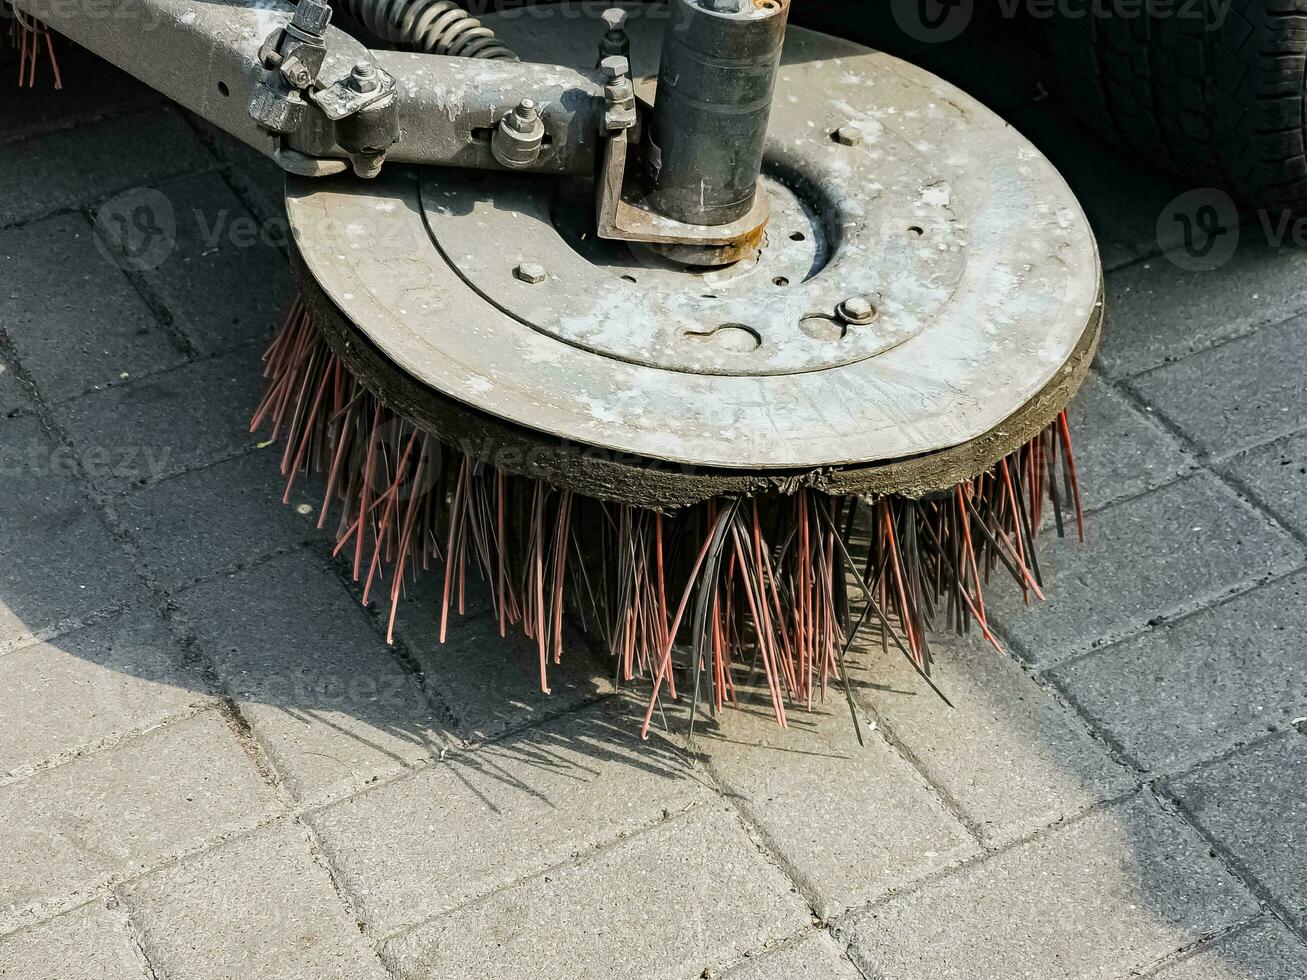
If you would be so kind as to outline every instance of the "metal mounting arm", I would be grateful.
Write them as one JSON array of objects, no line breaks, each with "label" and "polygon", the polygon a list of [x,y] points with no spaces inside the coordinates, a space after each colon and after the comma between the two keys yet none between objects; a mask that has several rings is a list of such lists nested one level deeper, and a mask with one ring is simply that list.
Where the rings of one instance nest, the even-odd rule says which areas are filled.
[{"label": "metal mounting arm", "polygon": [[394,110],[400,138],[385,154],[386,161],[505,170],[492,146],[496,126],[527,99],[535,101],[543,131],[539,153],[527,168],[540,173],[587,175],[596,171],[605,112],[604,75],[598,70],[579,71],[561,66],[371,50],[345,31],[323,24],[318,65],[301,49],[297,64],[317,76],[308,80],[310,92],[333,93],[324,99],[308,96],[301,112],[267,113],[259,121],[250,114],[251,103],[264,89],[270,53],[286,59],[266,45],[279,31],[312,48],[302,29],[290,30],[297,7],[268,9],[267,0],[225,0],[221,3],[195,3],[190,0],[100,0],[95,4],[53,0],[13,0],[14,5],[291,170],[308,176],[336,173],[349,168],[351,159],[366,172],[377,166],[357,151],[367,148],[368,133],[361,133],[352,152],[339,144],[339,120],[356,114],[348,111],[355,66],[366,63],[393,79]]}]

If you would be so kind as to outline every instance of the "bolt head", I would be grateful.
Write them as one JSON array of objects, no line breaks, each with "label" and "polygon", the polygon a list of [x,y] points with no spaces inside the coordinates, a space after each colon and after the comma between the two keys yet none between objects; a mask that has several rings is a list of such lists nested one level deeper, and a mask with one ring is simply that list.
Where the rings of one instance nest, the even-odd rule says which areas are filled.
[{"label": "bolt head", "polygon": [[840,127],[833,135],[835,140],[842,145],[847,146],[858,146],[863,144],[865,138],[861,130],[851,124]]},{"label": "bolt head", "polygon": [[603,58],[600,66],[608,80],[613,81],[626,76],[630,73],[629,59],[620,55],[614,55]]},{"label": "bolt head", "polygon": [[614,32],[618,32],[623,30],[628,17],[627,11],[621,8],[607,8],[602,15],[602,19],[609,31]]},{"label": "bolt head", "polygon": [[851,323],[858,324],[866,324],[874,318],[876,313],[876,308],[869,298],[861,296],[847,298],[840,306],[839,313],[841,317]]},{"label": "bolt head", "polygon": [[518,265],[514,271],[515,277],[521,281],[532,285],[541,283],[545,280],[547,272],[544,266],[538,263],[530,262],[525,262]]}]

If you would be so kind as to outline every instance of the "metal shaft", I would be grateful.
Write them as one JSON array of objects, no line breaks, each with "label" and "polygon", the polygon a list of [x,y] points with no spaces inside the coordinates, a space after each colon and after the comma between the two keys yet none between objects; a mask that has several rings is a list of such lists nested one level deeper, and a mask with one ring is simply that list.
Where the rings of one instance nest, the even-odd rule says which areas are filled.
[{"label": "metal shaft", "polygon": [[780,61],[790,0],[671,0],[672,17],[666,32],[647,160],[650,205],[665,215],[690,224],[723,225],[739,219],[750,211],[756,193],[777,71]]}]

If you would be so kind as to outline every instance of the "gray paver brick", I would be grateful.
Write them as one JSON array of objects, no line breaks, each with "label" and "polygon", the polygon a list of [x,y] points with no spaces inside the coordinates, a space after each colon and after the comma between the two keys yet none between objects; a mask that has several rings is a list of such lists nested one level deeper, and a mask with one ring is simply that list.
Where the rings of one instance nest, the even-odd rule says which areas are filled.
[{"label": "gray paver brick", "polygon": [[1260,325],[1279,322],[1307,309],[1307,252],[1294,248],[1272,249],[1258,236],[1245,235],[1233,259],[1214,271],[1183,272],[1165,258],[1157,258],[1115,271],[1108,278],[1108,315],[1103,346],[1097,358],[1113,377],[1136,374]]},{"label": "gray paver brick", "polygon": [[622,842],[583,862],[533,879],[384,943],[382,957],[402,978],[444,978],[452,976],[532,977],[536,980],[596,980],[628,975],[646,980],[682,980],[728,964],[768,942],[793,934],[811,922],[810,912],[778,871],[766,863],[730,813],[713,803]]},{"label": "gray paver brick", "polygon": [[540,690],[537,645],[522,635],[520,627],[509,626],[503,638],[490,612],[488,594],[480,585],[469,582],[467,616],[457,616],[451,608],[446,644],[439,643],[440,588],[443,584],[443,571],[424,575],[401,605],[395,631],[420,664],[426,676],[456,717],[456,729],[462,737],[478,740],[492,738],[510,730],[559,715],[598,696],[612,692],[611,668],[590,650],[587,640],[566,624],[561,664],[548,664],[549,695]]},{"label": "gray paver brick", "polygon": [[1095,513],[1087,522],[1087,546],[1051,538],[1039,554],[1047,601],[1023,610],[1020,591],[1004,581],[986,595],[986,604],[1022,654],[1035,664],[1046,665],[1147,624],[1150,620],[1200,605],[1242,584],[1295,567],[1301,560],[1301,550],[1287,535],[1275,528],[1212,475],[1202,473]]},{"label": "gray paver brick", "polygon": [[726,714],[715,731],[696,735],[697,746],[725,789],[760,830],[789,873],[816,900],[818,910],[828,919],[923,877],[930,872],[979,852],[978,846],[962,826],[933,795],[920,775],[873,734],[859,747],[846,704],[837,686],[811,714],[798,710],[787,712],[788,729],[779,728],[769,706],[755,701]]},{"label": "gray paver brick", "polygon": [[208,173],[161,184],[158,189],[172,202],[177,220],[176,248],[161,265],[143,274],[174,317],[179,328],[204,352],[217,352],[239,343],[269,337],[281,324],[294,291],[290,269],[277,243],[285,244],[289,229],[285,223],[257,222],[217,173]]},{"label": "gray paver brick", "polygon": [[34,417],[0,421],[0,477],[5,487],[0,499],[0,615],[0,649],[13,646],[57,624],[139,595],[136,577],[126,555],[92,507],[71,471],[69,455],[50,440]]},{"label": "gray paver brick", "polygon": [[1264,505],[1272,509],[1277,519],[1301,535],[1307,536],[1307,433],[1303,433],[1231,459],[1223,468],[1250,489]]},{"label": "gray paver brick", "polygon": [[1068,417],[1082,496],[1087,508],[1098,509],[1113,500],[1137,494],[1169,480],[1194,465],[1194,458],[1184,451],[1173,437],[1148,420],[1118,391],[1096,374],[1091,374],[1068,408]]},{"label": "gray paver brick", "polygon": [[1205,944],[1188,957],[1149,975],[1150,980],[1300,980],[1307,975],[1307,947],[1276,920],[1264,920],[1247,929]]},{"label": "gray paver brick", "polygon": [[1237,754],[1219,764],[1196,771],[1174,782],[1169,789],[1199,826],[1232,854],[1236,862],[1251,875],[1300,927],[1307,925],[1307,797],[1302,790],[1307,783],[1307,739],[1293,731]]},{"label": "gray paver brick", "polygon": [[187,713],[208,699],[206,687],[198,671],[184,662],[164,624],[152,610],[135,610],[102,624],[0,656],[0,716],[7,720],[0,732],[0,779],[31,771],[36,767],[87,753],[97,747]]},{"label": "gray paver brick", "polygon": [[386,974],[334,891],[326,872],[313,861],[310,842],[302,827],[279,824],[139,879],[123,890],[140,931],[143,948],[159,976],[212,980],[236,978],[349,978],[353,980],[386,980]]},{"label": "gray paver brick", "polygon": [[261,436],[249,433],[249,419],[262,388],[258,354],[247,347],[213,359],[202,360],[104,392],[99,392],[58,405],[55,411],[84,458],[94,453],[114,459],[116,465],[89,467],[94,484],[104,492],[119,492],[226,458],[257,446]]},{"label": "gray paver brick", "polygon": [[203,120],[192,116],[192,122],[203,134],[203,138],[217,157],[228,167],[227,178],[232,185],[251,206],[259,218],[277,223],[285,220],[284,193],[286,174],[273,160]]},{"label": "gray paver brick", "polygon": [[875,907],[847,928],[854,960],[880,980],[973,980],[978,977],[1028,980],[1113,980],[1256,912],[1257,905],[1190,829],[1148,800],[1137,797],[1018,846]]},{"label": "gray paver brick", "polygon": [[931,778],[951,798],[990,846],[1003,843],[1078,813],[1090,805],[1126,792],[1134,782],[1130,775],[1110,759],[1104,746],[1090,738],[1081,725],[1029,678],[1013,660],[997,652],[979,636],[949,637],[934,641],[932,677],[956,707],[949,710],[919,678],[895,648],[884,654],[878,646],[855,659],[867,661],[866,684],[859,696]]},{"label": "gray paver brick", "polygon": [[[162,97],[134,79],[77,45],[56,37],[53,42],[65,85],[60,91],[47,84],[52,78],[47,61],[42,57],[38,67],[37,88],[16,93],[10,92],[0,105],[0,142],[29,138],[38,133],[85,123],[91,120],[152,107],[162,108],[165,103]],[[0,84],[9,90],[19,67],[6,61],[0,71]],[[7,16],[3,29],[8,32]]]},{"label": "gray paver brick", "polygon": [[120,270],[104,258],[94,244],[92,226],[82,214],[70,214],[0,231],[0,261],[6,269],[6,286],[0,290],[0,325],[12,342],[21,361],[46,401],[57,401],[97,388],[120,384],[122,374],[133,376],[168,368],[182,362],[185,357]]},{"label": "gray paver brick", "polygon": [[450,744],[435,711],[425,698],[414,676],[403,668],[332,571],[308,553],[292,553],[238,574],[213,580],[176,598],[180,614],[195,634],[200,649],[208,655],[291,791],[304,803],[324,803],[437,754]]},{"label": "gray paver brick", "polygon": [[1302,370],[1307,358],[1307,316],[1286,323],[1264,328],[1246,337],[1239,338],[1132,379],[1131,385],[1207,454],[1218,458],[1307,427],[1307,371]]},{"label": "gray paver brick", "polygon": [[274,814],[280,806],[220,714],[210,710],[122,745],[0,788],[0,826],[6,827],[6,873],[0,877],[0,931],[11,929],[81,904],[112,879],[139,873],[217,839],[251,827]]},{"label": "gray paver brick", "polygon": [[8,192],[0,203],[0,225],[10,224],[64,208],[89,203],[132,187],[147,186],[165,177],[212,168],[213,158],[205,152],[192,131],[174,110],[167,108],[107,120],[6,145],[0,157],[0,183]]},{"label": "gray paver brick", "polygon": [[1307,702],[1307,673],[1303,669],[1302,637],[1307,630],[1307,576],[1299,575],[1269,584],[1174,623],[1165,624],[1138,637],[1054,670],[1049,676],[1096,726],[1105,731],[1143,768],[1172,772],[1224,751],[1302,713]]},{"label": "gray paver brick", "polygon": [[[115,500],[113,509],[135,543],[145,570],[166,589],[176,589],[265,554],[303,541],[324,539],[330,531],[315,528],[321,497],[320,485],[301,476],[297,481],[289,504],[282,504],[285,481],[278,469],[280,454],[275,447],[189,472],[143,488]],[[300,513],[299,507],[310,507],[310,513]]]},{"label": "gray paver brick", "polygon": [[775,951],[752,955],[739,966],[728,973],[724,980],[862,980],[862,976],[847,958],[828,932],[820,931],[810,938]]},{"label": "gray paver brick", "polygon": [[145,961],[134,944],[125,909],[107,909],[98,902],[65,914],[47,923],[29,928],[0,939],[0,977],[16,980],[150,980]]},{"label": "gray paver brick", "polygon": [[454,754],[443,764],[343,802],[309,817],[327,856],[370,928],[381,935],[446,911],[522,879],[713,796],[683,757],[655,735],[641,743],[635,719],[603,705],[464,754]]}]

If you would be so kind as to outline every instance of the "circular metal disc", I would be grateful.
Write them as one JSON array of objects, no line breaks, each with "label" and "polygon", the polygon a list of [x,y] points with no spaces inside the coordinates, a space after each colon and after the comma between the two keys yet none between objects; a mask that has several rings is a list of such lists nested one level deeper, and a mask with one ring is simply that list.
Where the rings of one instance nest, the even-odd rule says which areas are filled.
[{"label": "circular metal disc", "polygon": [[[774,216],[760,254],[730,270],[691,275],[621,246],[586,238],[587,194],[563,183],[532,176],[389,168],[376,181],[291,179],[286,202],[302,261],[330,300],[381,354],[422,386],[481,412],[563,440],[651,459],[729,470],[786,471],[903,459],[966,443],[998,429],[1035,397],[1065,405],[1080,377],[1101,301],[1101,268],[1085,216],[1058,173],[1026,140],[976,101],[921,69],[842,40],[791,27],[770,128],[766,179],[773,192]],[[555,5],[490,17],[497,32],[529,60],[592,65],[601,25]],[[629,24],[636,72],[648,79],[656,73],[663,7],[633,7]],[[851,295],[871,299],[877,314],[865,325],[847,324],[835,311]],[[520,262],[544,265],[547,280],[533,285],[513,276]],[[831,138],[840,127],[853,127],[862,141],[851,147]]]}]

